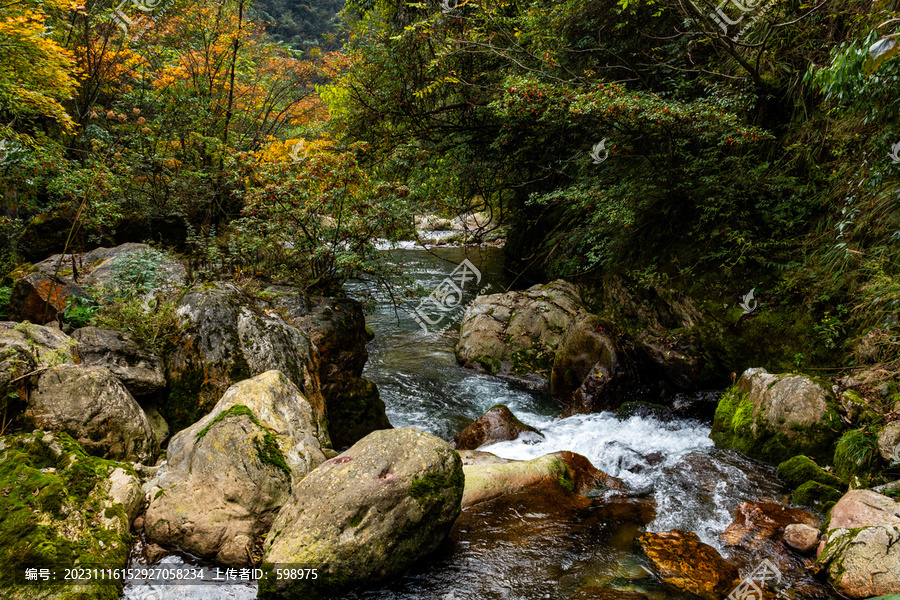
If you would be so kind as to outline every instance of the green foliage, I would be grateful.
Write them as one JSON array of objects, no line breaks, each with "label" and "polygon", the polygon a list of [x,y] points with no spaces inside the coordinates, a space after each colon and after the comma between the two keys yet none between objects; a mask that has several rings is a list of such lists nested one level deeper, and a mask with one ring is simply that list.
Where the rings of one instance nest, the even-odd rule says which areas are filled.
[{"label": "green foliage", "polygon": [[360,167],[359,159],[367,151],[363,145],[356,145],[346,151],[322,153],[308,158],[299,169],[292,165],[274,164],[258,172],[259,185],[246,192],[243,216],[236,224],[236,235],[249,247],[265,257],[269,276],[294,279],[326,293],[335,293],[348,278],[366,278],[386,282],[394,270],[376,244],[378,240],[398,241],[407,230],[412,220],[405,187],[382,181]]},{"label": "green foliage", "polygon": [[12,286],[0,286],[0,319],[8,319],[8,314],[10,298],[12,290]]},{"label": "green foliage", "polygon": [[62,313],[63,320],[76,328],[84,327],[90,324],[99,309],[98,305],[92,301],[76,296],[72,296],[68,298],[66,306]]},{"label": "green foliage", "polygon": [[876,437],[862,430],[852,430],[845,433],[838,442],[834,454],[834,464],[836,473],[843,481],[848,481],[853,477],[859,477],[866,480],[875,468],[878,456],[877,443]]}]

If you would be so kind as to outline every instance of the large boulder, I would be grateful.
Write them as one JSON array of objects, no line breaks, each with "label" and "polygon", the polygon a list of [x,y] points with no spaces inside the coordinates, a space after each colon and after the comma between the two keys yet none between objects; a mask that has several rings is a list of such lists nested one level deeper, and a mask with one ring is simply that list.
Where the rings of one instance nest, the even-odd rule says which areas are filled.
[{"label": "large boulder", "polygon": [[324,401],[321,394],[313,346],[306,335],[286,321],[279,312],[245,295],[232,284],[221,283],[206,289],[193,290],[184,295],[177,310],[182,327],[171,350],[165,356],[169,393],[167,401],[160,410],[175,430],[189,426],[211,410],[228,388],[235,383],[269,370],[278,370],[297,386],[314,411],[317,437],[323,447],[330,447]]},{"label": "large boulder", "polygon": [[787,507],[780,504],[769,502],[743,502],[739,506],[734,516],[734,520],[721,535],[721,539],[729,546],[747,549],[757,549],[772,545],[782,538],[787,527],[794,524],[800,524],[817,528],[821,521],[812,514],[802,509]]},{"label": "large boulder", "polygon": [[173,289],[183,287],[187,281],[187,271],[182,263],[163,252],[153,249],[150,245],[139,243],[126,243],[113,247],[99,247],[84,253],[62,255],[56,254],[38,263],[34,264],[33,268],[46,275],[57,275],[67,281],[74,282],[83,287],[100,287],[112,285],[117,275],[129,261],[140,262],[142,284],[148,288]]},{"label": "large boulder", "polygon": [[702,542],[696,534],[677,530],[667,532],[646,533],[639,537],[638,542],[649,560],[651,567],[666,586],[678,592],[687,594],[706,600],[720,600],[728,595],[739,581],[739,572],[737,566],[721,557],[716,549]]},{"label": "large boulder", "polygon": [[76,342],[58,329],[34,325],[28,323],[0,322],[0,398],[6,398],[12,393],[20,391],[23,398],[26,396],[22,376],[35,371],[41,368],[76,362],[75,354]]},{"label": "large boulder", "polygon": [[544,437],[537,429],[523,423],[504,405],[498,405],[493,407],[453,438],[450,445],[459,450],[474,450],[480,447],[504,441],[514,440],[524,433],[528,433],[535,437]]},{"label": "large boulder", "polygon": [[836,398],[829,386],[806,376],[790,374],[773,375],[762,369],[748,369],[720,400],[710,436],[719,448],[733,448],[751,457],[776,465],[798,454],[805,454],[829,463],[842,426]]},{"label": "large boulder", "polygon": [[139,481],[130,467],[88,455],[67,435],[37,431],[0,438],[5,446],[0,455],[0,501],[0,569],[7,574],[0,597],[21,600],[70,600],[74,598],[89,598],[99,600],[118,600],[122,594],[122,581],[117,579],[76,585],[49,586],[23,580],[26,569],[52,569],[61,577],[65,569],[123,569],[127,567],[131,540],[130,523],[143,501]]},{"label": "large boulder", "polygon": [[555,398],[568,407],[570,413],[591,412],[616,409],[631,394],[637,391],[640,380],[638,366],[626,350],[612,327],[590,313],[582,312],[571,320],[561,341],[552,367],[550,391]]},{"label": "large boulder", "polygon": [[463,472],[459,455],[443,440],[414,428],[375,431],[362,439],[341,455],[328,461],[311,473],[293,489],[291,502],[283,508],[266,539],[264,565],[297,565],[317,569],[317,580],[267,581],[260,584],[259,598],[293,597],[314,600],[335,597],[352,587],[369,583],[403,572],[410,564],[434,551],[444,541],[461,510],[460,502],[463,490]]},{"label": "large boulder", "polygon": [[117,377],[134,396],[144,396],[153,394],[163,390],[166,384],[163,362],[160,356],[151,348],[139,345],[124,333],[93,327],[83,327],[73,332],[71,337],[78,342],[78,353],[84,365],[99,366],[106,367]]},{"label": "large boulder", "polygon": [[392,428],[385,412],[385,407],[375,384],[361,377],[368,355],[366,347],[367,337],[363,310],[361,302],[347,298],[306,297],[297,289],[284,286],[272,286],[265,291],[273,296],[270,304],[282,312],[290,322],[308,336],[316,351],[319,381],[327,412],[330,432],[334,446],[338,448],[348,447],[372,431]]},{"label": "large boulder", "polygon": [[541,487],[541,493],[559,495],[584,494],[598,488],[605,488],[617,491],[625,491],[624,485],[617,479],[595,469],[585,457],[568,451],[563,451],[550,454],[528,461],[494,462],[480,457],[471,464],[463,467],[465,475],[465,486],[461,506],[466,507],[502,496],[516,493],[528,488]]},{"label": "large boulder", "polygon": [[49,431],[69,433],[88,453],[106,458],[146,463],[152,462],[158,449],[153,430],[144,412],[126,388],[104,367],[87,367],[79,365],[63,365],[48,370],[40,375],[35,389],[30,393],[25,417],[38,427]]},{"label": "large boulder", "polygon": [[257,538],[267,532],[277,513],[288,499],[292,488],[325,459],[318,441],[314,411],[293,383],[278,371],[270,371],[231,386],[208,416],[172,437],[168,450],[168,459],[149,486],[152,499],[145,518],[147,536],[156,543],[182,549],[227,565],[243,565],[250,562],[250,549]]},{"label": "large boulder", "polygon": [[900,594],[900,502],[869,490],[850,490],[832,509],[827,531],[826,546],[818,561],[827,568],[828,577],[837,592],[852,598],[863,598],[891,594]]},{"label": "large boulder", "polygon": [[9,300],[9,314],[17,320],[41,324],[57,321],[67,306],[71,298],[79,298],[85,300],[90,300],[89,294],[79,286],[59,278],[54,278],[39,272],[31,272],[15,282]]},{"label": "large boulder", "polygon": [[573,318],[584,310],[582,299],[575,286],[561,279],[547,284],[534,286],[524,291],[479,295],[466,309],[460,329],[460,338],[456,348],[457,361],[465,366],[478,369],[491,374],[518,377],[542,387],[548,386],[555,355]]}]

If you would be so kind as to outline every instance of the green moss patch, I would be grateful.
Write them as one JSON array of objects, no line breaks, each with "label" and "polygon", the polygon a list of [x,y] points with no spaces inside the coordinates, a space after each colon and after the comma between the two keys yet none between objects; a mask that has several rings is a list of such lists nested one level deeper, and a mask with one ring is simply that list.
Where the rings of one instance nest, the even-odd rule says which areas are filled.
[{"label": "green moss patch", "polygon": [[812,461],[809,457],[801,455],[792,458],[779,464],[777,468],[777,476],[792,488],[795,489],[807,482],[812,481],[837,489],[841,489],[844,486],[839,478],[826,472]]},{"label": "green moss patch", "polygon": [[853,430],[845,433],[837,443],[834,454],[834,466],[837,474],[843,481],[848,481],[855,476],[866,482],[876,467],[878,455],[877,446],[877,439],[872,435],[868,434],[861,430]]},{"label": "green moss patch", "polygon": [[[65,434],[54,434],[51,446],[42,441],[44,433],[7,436],[3,438],[8,456],[0,465],[0,570],[17,580],[26,568],[50,568],[59,573],[66,568],[122,568],[126,567],[130,541],[129,529],[121,505],[107,506],[108,497],[101,484],[113,470],[124,465],[87,455],[75,441]],[[71,597],[113,600],[120,598],[122,585],[106,583],[83,589]],[[31,597],[35,589],[14,584],[6,590],[13,598]],[[119,527],[107,528],[102,524],[104,518],[118,518]]]},{"label": "green moss patch", "polygon": [[842,493],[835,488],[813,481],[808,481],[797,488],[792,497],[794,503],[800,505],[810,507],[823,514],[827,513],[842,497]]},{"label": "green moss patch", "polygon": [[198,432],[195,439],[198,443],[213,426],[229,417],[247,416],[253,424],[264,432],[261,438],[254,440],[260,462],[271,465],[281,470],[290,476],[292,471],[287,464],[275,433],[259,422],[249,407],[239,404],[232,406],[218,414],[214,419]]}]

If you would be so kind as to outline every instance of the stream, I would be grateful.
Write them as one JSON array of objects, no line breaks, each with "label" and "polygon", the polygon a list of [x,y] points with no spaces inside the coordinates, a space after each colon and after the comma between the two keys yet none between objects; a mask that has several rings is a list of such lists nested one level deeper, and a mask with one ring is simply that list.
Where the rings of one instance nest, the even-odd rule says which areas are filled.
[{"label": "stream", "polygon": [[[648,571],[633,541],[641,532],[680,529],[693,532],[728,558],[729,552],[719,538],[740,502],[767,499],[785,500],[786,496],[773,470],[728,451],[717,450],[709,438],[709,425],[696,420],[678,419],[666,421],[636,416],[620,421],[611,412],[560,418],[560,407],[546,394],[518,382],[479,374],[457,366],[454,354],[460,317],[446,330],[425,331],[402,309],[398,315],[388,297],[358,284],[347,286],[351,297],[374,294],[378,305],[366,318],[376,337],[368,344],[369,356],[364,376],[377,384],[394,427],[413,426],[448,440],[495,404],[505,404],[521,420],[544,434],[542,441],[527,437],[482,448],[504,458],[525,460],[564,449],[585,455],[595,467],[624,481],[633,494],[655,502],[655,513],[641,519],[634,516],[647,510],[632,502],[596,503],[588,508],[547,505],[523,493],[468,508],[456,524],[447,542],[429,560],[382,587],[349,594],[343,600],[564,600],[576,597],[582,588],[599,587],[641,592],[651,600],[676,597],[659,587]],[[502,266],[502,251],[494,248],[435,248],[430,252],[402,247],[389,251],[391,260],[402,266],[427,293],[436,286],[466,257],[480,271],[481,281],[464,287],[463,305],[470,303],[476,291],[490,285],[486,293],[500,293],[511,283]],[[223,586],[162,586],[155,590],[127,583],[124,598],[139,600],[162,600],[173,598],[245,600],[256,596],[254,584]],[[166,557],[164,564],[202,563],[184,555]]]}]

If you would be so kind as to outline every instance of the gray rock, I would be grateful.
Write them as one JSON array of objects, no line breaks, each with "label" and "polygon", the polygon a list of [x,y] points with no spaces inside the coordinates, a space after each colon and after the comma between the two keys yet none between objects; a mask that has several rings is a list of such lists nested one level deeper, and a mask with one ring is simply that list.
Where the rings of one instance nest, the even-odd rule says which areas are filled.
[{"label": "gray rock", "polygon": [[838,592],[853,599],[900,593],[900,502],[868,490],[851,490],[832,509],[827,535],[827,544],[818,561],[826,567],[831,583]]},{"label": "gray rock", "polygon": [[466,310],[461,325],[459,342],[456,347],[457,361],[466,366],[479,368],[491,374],[521,376],[533,373],[543,378],[543,385],[547,386],[553,359],[572,319],[584,309],[578,290],[568,282],[558,280],[545,285],[536,285],[524,291],[501,294],[479,295]]},{"label": "gray rock", "polygon": [[[150,245],[138,243],[125,243],[111,248],[101,247],[79,254],[54,255],[34,265],[34,268],[43,273],[49,275],[56,273],[63,278],[84,287],[110,285],[115,275],[115,264],[117,259],[135,252],[144,252],[154,250]],[[184,286],[187,280],[187,272],[183,264],[167,255],[156,268],[154,278],[159,288],[172,289]]]},{"label": "gray rock", "polygon": [[158,449],[149,421],[141,408],[124,386],[104,367],[88,367],[77,365],[63,365],[49,370],[40,375],[36,388],[29,396],[26,417],[33,419],[36,426],[49,431],[62,431],[68,433],[89,453],[109,459],[142,462],[152,461]]},{"label": "gray rock", "polygon": [[72,338],[78,341],[78,352],[83,364],[107,367],[134,396],[143,396],[156,393],[164,389],[166,384],[163,362],[160,356],[152,349],[139,345],[126,335],[120,332],[91,327],[84,327],[73,332]]},{"label": "gray rock", "polygon": [[184,327],[179,333],[173,349],[165,357],[170,392],[166,404],[160,407],[170,426],[176,429],[187,427],[209,412],[225,391],[235,383],[272,369],[279,370],[295,384],[314,410],[318,439],[323,447],[331,447],[325,415],[326,411],[316,371],[314,348],[304,334],[285,320],[278,312],[246,296],[232,284],[218,284],[211,288],[187,292],[176,310]]},{"label": "gray rock", "polygon": [[367,339],[364,316],[361,303],[353,299],[316,297],[308,299],[294,289],[281,286],[268,288],[277,295],[270,303],[287,316],[288,320],[307,335],[315,348],[318,365],[318,376],[329,422],[329,430],[334,446],[340,448],[349,446],[373,431],[392,427],[385,413],[385,408],[375,384],[361,377],[368,355],[366,347]]},{"label": "gray rock", "polygon": [[900,459],[900,421],[894,421],[885,426],[879,433],[878,438],[878,449],[881,456],[884,460],[890,463]]},{"label": "gray rock", "polygon": [[332,598],[351,587],[376,581],[402,572],[414,561],[432,552],[443,542],[459,513],[463,486],[463,476],[460,458],[445,441],[414,428],[374,431],[339,456],[330,460],[311,473],[293,490],[291,502],[282,509],[266,540],[265,562],[272,564],[299,564],[318,570],[318,580],[295,580],[289,585],[273,581],[260,585],[260,597],[281,593],[311,600]]},{"label": "gray rock", "polygon": [[177,547],[204,557],[214,557],[219,563],[236,566],[250,563],[248,549],[256,538],[266,533],[278,512],[288,499],[292,488],[325,459],[318,442],[314,411],[293,383],[278,371],[269,371],[231,386],[208,416],[173,437],[168,447],[168,460],[160,469],[155,480],[146,486],[152,499],[144,520],[148,538],[160,544]]},{"label": "gray rock", "polygon": [[794,523],[786,526],[783,535],[783,540],[786,545],[802,553],[807,554],[812,552],[818,545],[819,537],[819,533],[818,529],[805,524]]},{"label": "gray rock", "polygon": [[831,388],[805,375],[795,374],[773,375],[759,367],[746,370],[722,398],[717,409],[711,435],[718,447],[735,448],[755,458],[777,464],[795,455],[804,454],[828,461],[832,460],[833,446],[843,426],[838,418],[837,401]]}]

